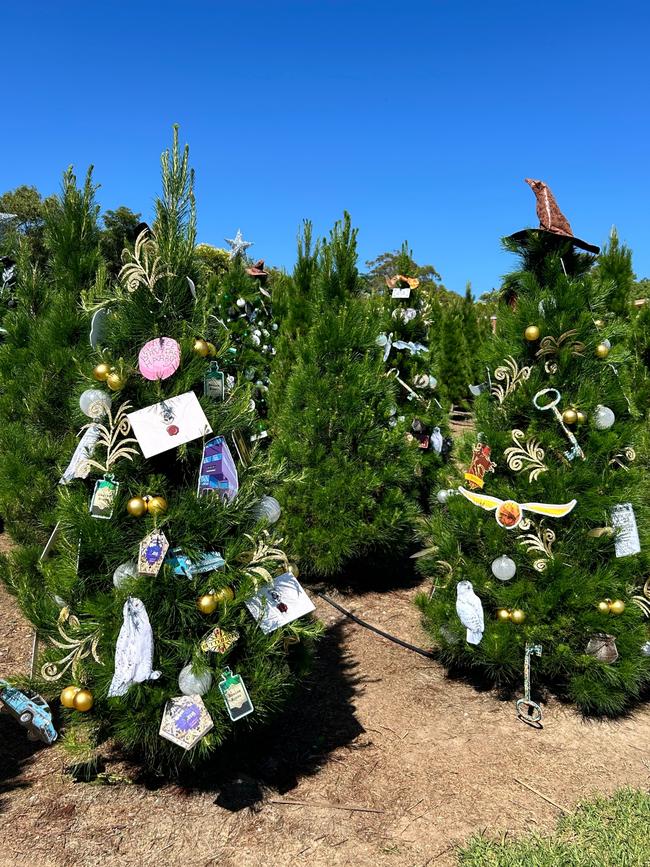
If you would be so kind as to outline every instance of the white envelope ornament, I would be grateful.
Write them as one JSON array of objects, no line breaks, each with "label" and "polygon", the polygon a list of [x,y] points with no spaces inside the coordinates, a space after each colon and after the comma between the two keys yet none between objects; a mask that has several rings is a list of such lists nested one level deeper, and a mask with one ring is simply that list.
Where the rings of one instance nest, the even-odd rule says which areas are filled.
[{"label": "white envelope ornament", "polygon": [[132,429],[145,458],[149,458],[211,433],[212,429],[194,392],[187,392],[128,414]]}]

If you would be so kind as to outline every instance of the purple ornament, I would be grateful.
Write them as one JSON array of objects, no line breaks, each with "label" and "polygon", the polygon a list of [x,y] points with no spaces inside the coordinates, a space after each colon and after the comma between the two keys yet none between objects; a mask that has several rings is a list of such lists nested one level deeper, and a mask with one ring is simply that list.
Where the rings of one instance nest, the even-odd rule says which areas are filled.
[{"label": "purple ornament", "polygon": [[175,722],[177,729],[185,732],[197,728],[201,719],[201,709],[195,704],[193,704],[183,710]]},{"label": "purple ornament", "polygon": [[163,546],[159,538],[149,544],[146,549],[145,556],[149,564],[153,565],[161,558],[163,551]]},{"label": "purple ornament", "polygon": [[229,500],[234,499],[239,487],[237,470],[230,450],[223,436],[217,436],[205,443],[197,493],[200,495],[209,491],[215,491]]}]

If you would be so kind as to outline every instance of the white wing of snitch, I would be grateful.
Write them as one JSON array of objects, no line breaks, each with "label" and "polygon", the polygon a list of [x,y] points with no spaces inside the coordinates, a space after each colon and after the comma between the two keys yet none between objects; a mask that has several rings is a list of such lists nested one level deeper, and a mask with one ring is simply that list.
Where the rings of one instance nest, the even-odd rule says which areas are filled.
[{"label": "white wing of snitch", "polygon": [[[562,504],[549,504],[533,502],[521,504],[517,504],[521,510],[558,518],[563,517],[570,513],[577,503],[576,498],[568,503]],[[473,503],[488,511],[496,510],[499,506],[503,505],[505,501],[495,497],[470,491],[460,486],[457,491]]]},{"label": "white wing of snitch", "polygon": [[109,697],[124,696],[132,684],[158,679],[161,673],[152,670],[154,649],[152,631],[145,607],[141,600],[130,596],[123,606],[123,623],[117,640],[115,658],[115,672],[108,693]]}]

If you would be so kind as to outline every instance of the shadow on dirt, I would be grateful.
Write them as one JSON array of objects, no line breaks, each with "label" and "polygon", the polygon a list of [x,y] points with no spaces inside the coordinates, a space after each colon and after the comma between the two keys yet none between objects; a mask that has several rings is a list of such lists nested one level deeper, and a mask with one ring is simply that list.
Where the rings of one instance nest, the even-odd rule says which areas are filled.
[{"label": "shadow on dirt", "polygon": [[42,744],[28,740],[24,729],[8,716],[0,713],[0,814],[7,808],[7,799],[2,797],[14,790],[27,787],[31,784],[20,778],[33,756],[43,748]]}]

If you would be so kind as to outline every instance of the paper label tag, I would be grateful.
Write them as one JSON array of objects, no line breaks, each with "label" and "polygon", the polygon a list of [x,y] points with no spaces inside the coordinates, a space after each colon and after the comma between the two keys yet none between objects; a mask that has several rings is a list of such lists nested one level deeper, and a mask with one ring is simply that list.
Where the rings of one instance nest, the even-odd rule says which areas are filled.
[{"label": "paper label tag", "polygon": [[254,709],[243,680],[240,675],[233,675],[230,669],[226,669],[223,673],[219,688],[223,698],[230,717],[234,722],[252,713]]},{"label": "paper label tag", "polygon": [[615,553],[617,558],[632,555],[639,553],[641,549],[637,525],[632,505],[631,503],[624,503],[613,507],[611,513],[612,526],[618,531],[615,540]]}]

